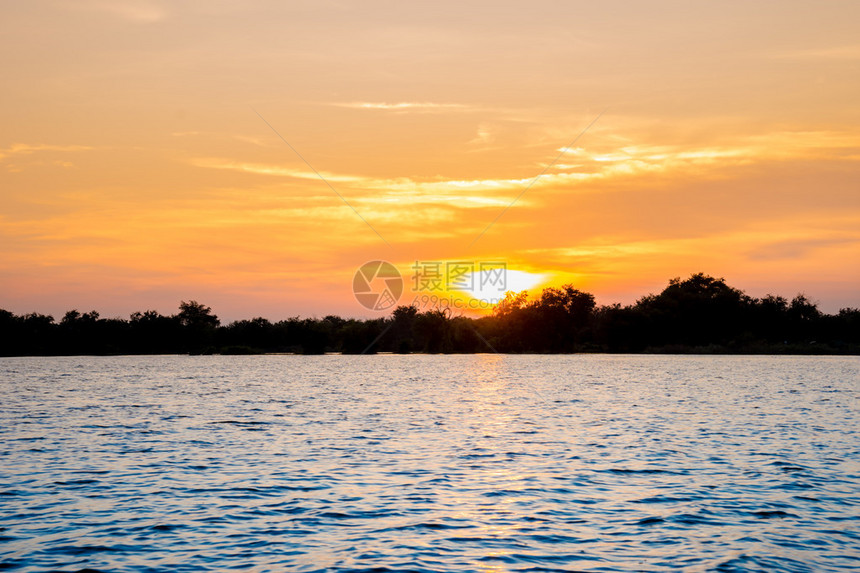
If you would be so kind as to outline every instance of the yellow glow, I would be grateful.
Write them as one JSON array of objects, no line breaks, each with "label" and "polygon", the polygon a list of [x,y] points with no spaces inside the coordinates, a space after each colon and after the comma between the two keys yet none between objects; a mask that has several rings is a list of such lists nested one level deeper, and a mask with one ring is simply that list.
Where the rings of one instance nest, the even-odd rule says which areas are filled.
[{"label": "yellow glow", "polygon": [[[254,9],[233,1],[208,6],[122,1],[59,3],[49,11],[29,3],[11,3],[0,22],[0,49],[9,54],[0,101],[0,274],[0,307],[19,312],[96,308],[109,316],[149,308],[172,313],[181,298],[203,300],[224,318],[365,313],[349,291],[352,272],[366,260],[389,259],[408,276],[413,260],[503,261],[518,273],[508,291],[568,283],[597,295],[598,303],[627,302],[662,287],[668,278],[704,270],[754,294],[808,292],[828,311],[860,304],[860,246],[857,177],[860,154],[856,26],[860,5],[800,6],[778,13],[749,5],[721,6],[702,4],[680,12],[671,4],[630,5],[623,14],[601,4],[552,6],[553,19],[536,19],[534,7],[473,12],[474,20],[447,18],[460,5],[412,6],[396,11],[381,5]],[[308,167],[253,111],[257,110],[315,169]],[[486,293],[454,290],[443,295],[464,299]],[[609,110],[581,138],[571,142],[604,108]]]},{"label": "yellow glow", "polygon": [[540,284],[545,279],[545,275],[513,269],[507,268],[502,271],[503,278],[495,281],[494,270],[478,271],[471,273],[468,282],[472,287],[468,288],[456,289],[476,299],[494,301],[498,301],[504,298],[505,292],[510,291],[518,292],[530,290]]}]

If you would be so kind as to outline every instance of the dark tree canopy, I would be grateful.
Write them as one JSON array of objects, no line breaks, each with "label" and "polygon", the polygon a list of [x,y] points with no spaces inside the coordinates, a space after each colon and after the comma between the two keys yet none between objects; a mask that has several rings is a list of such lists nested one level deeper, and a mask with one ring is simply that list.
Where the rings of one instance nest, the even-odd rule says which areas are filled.
[{"label": "dark tree canopy", "polygon": [[192,300],[187,302],[183,301],[179,304],[180,311],[177,316],[180,322],[183,326],[197,328],[203,328],[216,327],[220,325],[220,321],[216,315],[212,314],[211,308]]},{"label": "dark tree canopy", "polygon": [[593,295],[569,285],[546,289],[532,301],[526,292],[509,292],[488,317],[472,318],[452,315],[448,308],[420,309],[414,306],[398,306],[389,317],[360,320],[330,316],[320,319],[295,317],[277,322],[258,317],[222,325],[210,307],[193,300],[181,302],[177,314],[166,316],[152,310],[133,313],[128,320],[101,317],[97,311],[69,310],[58,323],[50,316],[34,313],[19,316],[0,309],[0,355],[209,353],[240,354],[267,352],[372,354],[380,351],[404,353],[493,352],[699,352],[722,353],[860,353],[860,309],[846,308],[831,316],[820,311],[815,302],[802,293],[791,299],[771,294],[757,300],[726,284],[725,280],[698,273],[686,279],[673,278],[660,293],[643,296],[635,304],[598,306]]}]

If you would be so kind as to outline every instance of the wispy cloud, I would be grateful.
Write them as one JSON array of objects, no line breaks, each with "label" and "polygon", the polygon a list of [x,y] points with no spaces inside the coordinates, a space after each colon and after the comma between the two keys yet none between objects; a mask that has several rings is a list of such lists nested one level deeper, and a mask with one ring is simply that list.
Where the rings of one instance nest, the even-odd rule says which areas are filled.
[{"label": "wispy cloud", "polygon": [[[613,149],[559,148],[570,161],[554,165],[555,174],[548,174],[549,179],[556,178],[592,179],[639,173],[671,171],[698,170],[734,165],[745,165],[761,161],[819,158],[823,160],[854,159],[860,149],[860,138],[853,134],[831,131],[795,131],[764,134],[725,144],[694,148],[678,145],[627,145]],[[564,174],[570,170],[577,173]]]},{"label": "wispy cloud", "polygon": [[63,152],[72,152],[85,151],[93,149],[92,147],[79,145],[65,145],[35,144],[17,143],[5,148],[0,148],[0,159],[17,155],[27,155],[42,151]]},{"label": "wispy cloud", "polygon": [[223,140],[228,139],[239,141],[261,147],[268,147],[269,144],[257,137],[239,134],[226,134],[215,132],[193,131],[180,131],[169,134],[173,137],[182,138],[190,138],[197,137],[211,139],[215,138]]},{"label": "wispy cloud", "polygon": [[51,158],[47,159],[35,159],[29,156],[42,153],[53,154],[55,158],[57,153],[79,152],[93,149],[92,147],[77,145],[61,145],[16,143],[6,148],[0,148],[0,162],[7,172],[14,173],[20,172],[30,167],[49,165],[65,168],[75,168],[74,163],[66,159]]},{"label": "wispy cloud", "polygon": [[[760,162],[812,158],[832,160],[851,158],[860,148],[860,139],[847,133],[823,132],[780,132],[749,138],[728,144],[694,148],[677,145],[626,145],[622,147],[590,149],[581,147],[564,148],[567,161],[555,164],[534,186],[542,188],[556,188],[569,191],[584,183],[649,174],[692,173],[701,176],[719,173],[721,169]],[[521,178],[502,178],[450,179],[443,176],[383,178],[356,174],[321,172],[323,177],[349,193],[350,197],[364,204],[386,209],[402,208],[406,204],[443,205],[456,208],[475,208],[505,206],[509,203],[513,195],[532,182],[534,173]],[[204,168],[230,170],[256,175],[315,181],[320,177],[310,170],[280,165],[212,157],[189,159],[192,165]],[[546,163],[534,165],[535,174],[545,167]]]},{"label": "wispy cloud", "polygon": [[[725,254],[742,257],[753,262],[777,261],[803,258],[819,250],[860,244],[860,233],[846,230],[857,224],[856,217],[811,220],[809,228],[799,228],[803,221],[776,221],[757,230],[739,229],[707,235],[685,236],[646,240],[625,240],[619,237],[594,238],[576,246],[527,249],[518,253],[533,256],[543,256],[558,260],[575,261],[580,264],[586,264],[590,261],[602,264],[609,260],[630,259],[651,255],[699,257],[715,242],[721,245]],[[834,226],[834,230],[822,238],[820,227],[824,222]],[[784,229],[792,226],[797,228],[789,230]]]},{"label": "wispy cloud", "polygon": [[196,158],[189,161],[192,165],[205,168],[229,170],[261,175],[265,175],[305,179],[318,180],[321,174],[327,180],[339,182],[353,182],[361,180],[362,177],[322,172],[319,175],[311,171],[257,163],[232,161],[218,158]]},{"label": "wispy cloud", "polygon": [[860,45],[835,46],[834,47],[813,49],[793,50],[769,54],[771,58],[780,59],[803,60],[856,60],[860,59]]},{"label": "wispy cloud", "polygon": [[168,11],[163,5],[147,0],[126,0],[122,1],[104,0],[77,0],[73,2],[67,2],[62,5],[69,9],[106,13],[128,21],[144,23],[152,23],[164,20],[168,15]]},{"label": "wispy cloud", "polygon": [[497,127],[488,123],[482,123],[478,126],[475,138],[474,138],[468,142],[469,145],[480,146],[486,146],[493,143],[496,138]]},{"label": "wispy cloud", "polygon": [[[483,207],[503,205],[510,201],[507,195],[499,196],[479,192],[507,191],[518,188],[528,183],[532,179],[494,179],[452,180],[441,178],[422,180],[405,177],[389,179],[327,172],[319,172],[326,180],[339,183],[352,190],[361,192],[361,201],[390,205],[408,203],[445,203],[465,207]],[[318,180],[320,176],[310,171],[269,164],[242,162],[216,158],[196,158],[189,162],[198,167],[236,171],[258,175],[293,178],[307,180]],[[375,196],[369,196],[367,192],[373,192]]]},{"label": "wispy cloud", "polygon": [[381,110],[403,112],[415,112],[424,113],[444,111],[468,111],[475,108],[463,104],[451,103],[421,102],[337,102],[329,104],[333,106],[354,109],[375,110]]},{"label": "wispy cloud", "polygon": [[755,261],[769,261],[801,259],[821,249],[855,244],[860,243],[860,236],[837,236],[826,238],[805,237],[801,239],[790,239],[771,242],[760,246],[748,252],[746,257]]}]

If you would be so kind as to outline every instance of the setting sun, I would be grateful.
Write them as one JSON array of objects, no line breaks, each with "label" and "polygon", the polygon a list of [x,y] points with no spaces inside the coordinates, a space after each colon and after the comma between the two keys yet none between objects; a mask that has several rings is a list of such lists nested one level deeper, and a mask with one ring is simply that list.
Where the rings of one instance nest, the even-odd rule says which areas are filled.
[{"label": "setting sun", "polygon": [[471,274],[468,283],[472,288],[458,289],[475,299],[497,301],[503,299],[506,292],[518,292],[531,290],[542,284],[545,279],[544,275],[508,268],[503,269],[504,279],[497,284],[493,281],[493,270],[477,271]]}]

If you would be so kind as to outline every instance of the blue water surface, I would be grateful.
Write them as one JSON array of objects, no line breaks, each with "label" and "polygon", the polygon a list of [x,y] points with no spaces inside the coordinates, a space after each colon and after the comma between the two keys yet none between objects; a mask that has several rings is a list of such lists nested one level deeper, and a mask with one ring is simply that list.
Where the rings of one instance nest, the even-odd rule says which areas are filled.
[{"label": "blue water surface", "polygon": [[0,570],[21,571],[607,571],[860,571],[860,359],[853,357],[573,356],[348,356],[223,356],[0,358]]}]

